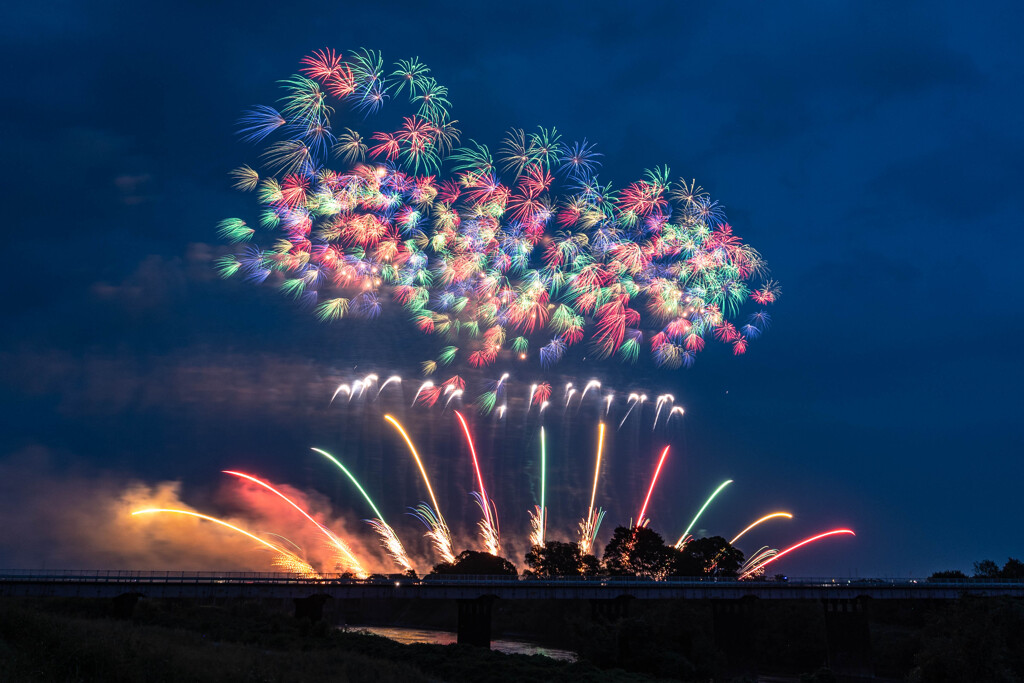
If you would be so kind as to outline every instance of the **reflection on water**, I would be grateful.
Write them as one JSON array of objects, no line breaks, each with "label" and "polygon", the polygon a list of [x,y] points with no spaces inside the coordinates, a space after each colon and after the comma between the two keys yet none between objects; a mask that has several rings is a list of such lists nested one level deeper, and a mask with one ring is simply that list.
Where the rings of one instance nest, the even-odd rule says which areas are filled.
[{"label": "reflection on water", "polygon": [[[397,642],[405,644],[421,643],[445,645],[457,643],[457,634],[453,632],[422,629],[390,627],[379,627],[371,626],[359,627],[348,626],[348,630],[363,631],[388,638]],[[553,659],[572,662],[577,660],[576,654],[570,651],[540,646],[533,643],[495,639],[491,643],[491,649],[509,654],[542,655]]]}]

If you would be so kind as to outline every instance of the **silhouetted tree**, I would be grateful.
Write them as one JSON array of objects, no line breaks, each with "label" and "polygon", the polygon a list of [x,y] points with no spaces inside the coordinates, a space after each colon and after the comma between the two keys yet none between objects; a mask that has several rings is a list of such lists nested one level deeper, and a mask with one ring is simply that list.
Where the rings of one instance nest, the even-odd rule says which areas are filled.
[{"label": "silhouetted tree", "polygon": [[647,527],[617,527],[611,540],[605,548],[603,559],[606,568],[611,575],[628,575],[661,579],[668,575],[673,562],[675,551],[666,545],[660,535]]},{"label": "silhouetted tree", "polygon": [[687,543],[682,550],[676,553],[671,570],[671,574],[677,576],[734,576],[744,561],[744,553],[720,536],[714,536],[692,540]]},{"label": "silhouetted tree", "polygon": [[593,575],[597,574],[599,570],[599,564],[597,558],[592,555],[584,555],[581,551],[578,543],[569,543],[554,541],[547,541],[544,546],[535,546],[527,553],[525,560],[530,569],[531,573],[537,576],[570,576]]},{"label": "silhouetted tree", "polygon": [[1000,572],[1000,577],[1006,579],[1024,579],[1024,562],[1011,557],[1007,561]]},{"label": "silhouetted tree", "polygon": [[934,572],[929,578],[929,580],[949,579],[964,579],[968,578],[965,573],[960,570],[949,570],[945,571]]},{"label": "silhouetted tree", "polygon": [[1024,579],[1024,562],[1014,558],[1010,557],[1001,569],[995,561],[987,559],[974,563],[974,578],[1001,579]]},{"label": "silhouetted tree", "polygon": [[987,559],[974,563],[974,578],[1000,578],[1000,567],[993,561]]},{"label": "silhouetted tree", "polygon": [[518,572],[514,564],[507,559],[484,552],[465,550],[455,558],[453,563],[442,562],[434,566],[430,574],[435,575],[501,575],[516,576]]}]

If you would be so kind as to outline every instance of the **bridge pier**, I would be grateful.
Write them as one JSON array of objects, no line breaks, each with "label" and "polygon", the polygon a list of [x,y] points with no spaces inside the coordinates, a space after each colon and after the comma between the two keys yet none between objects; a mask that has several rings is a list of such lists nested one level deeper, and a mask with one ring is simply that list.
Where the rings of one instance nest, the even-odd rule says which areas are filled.
[{"label": "bridge pier", "polygon": [[132,617],[136,603],[143,594],[134,592],[119,594],[112,599],[112,614],[115,618],[128,619]]},{"label": "bridge pier", "polygon": [[760,601],[754,596],[748,595],[738,599],[711,599],[713,635],[715,645],[725,658],[720,671],[716,672],[715,680],[729,680],[740,677],[756,677],[757,671],[756,645],[755,641],[756,629],[755,619]]},{"label": "bridge pier", "polygon": [[313,622],[317,622],[323,619],[324,604],[331,596],[324,594],[317,594],[302,598],[293,598],[295,609],[295,618],[300,619],[308,619]]},{"label": "bridge pier", "polygon": [[593,619],[603,618],[613,622],[628,617],[630,603],[634,598],[629,595],[621,595],[611,599],[591,599],[591,614]]},{"label": "bridge pier", "polygon": [[851,599],[823,599],[827,647],[828,665],[833,672],[844,676],[870,678],[874,676],[870,637],[870,629],[868,611],[868,598],[861,596]]},{"label": "bridge pier", "polygon": [[491,634],[492,604],[498,598],[492,595],[487,595],[472,599],[457,599],[458,609],[457,643],[490,648]]},{"label": "bridge pier", "polygon": [[[630,604],[635,597],[628,595],[621,595],[610,599],[590,599],[592,621],[606,621],[611,624],[615,624],[628,617]],[[616,635],[617,653],[616,661],[628,658],[631,652],[631,645],[628,629],[616,627],[615,631]]]}]

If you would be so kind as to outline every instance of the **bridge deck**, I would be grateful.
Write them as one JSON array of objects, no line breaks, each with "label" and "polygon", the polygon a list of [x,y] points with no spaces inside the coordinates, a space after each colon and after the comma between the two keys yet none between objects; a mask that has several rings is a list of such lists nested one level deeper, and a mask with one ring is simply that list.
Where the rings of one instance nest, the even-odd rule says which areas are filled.
[{"label": "bridge deck", "polygon": [[877,599],[954,599],[964,595],[1024,597],[1024,582],[993,580],[853,579],[794,578],[787,581],[671,578],[663,581],[640,580],[632,577],[577,577],[539,578],[479,576],[428,577],[418,580],[398,575],[357,579],[341,575],[329,575],[314,579],[279,573],[151,572],[127,571],[54,571],[0,570],[0,597],[112,597],[126,593],[136,593],[155,598],[298,598],[324,593],[338,599],[367,598],[470,599],[490,594],[502,599],[610,599],[625,595],[638,599],[736,599],[751,596],[761,599],[801,599],[812,600],[866,597]]}]

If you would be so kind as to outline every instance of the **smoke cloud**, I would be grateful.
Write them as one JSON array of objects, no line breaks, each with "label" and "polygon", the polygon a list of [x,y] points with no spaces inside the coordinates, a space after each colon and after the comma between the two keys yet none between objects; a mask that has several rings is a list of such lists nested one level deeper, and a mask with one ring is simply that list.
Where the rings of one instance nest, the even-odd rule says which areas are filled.
[{"label": "smoke cloud", "polygon": [[[199,491],[184,496],[180,481],[144,482],[113,473],[86,472],[79,467],[59,465],[49,450],[31,446],[0,463],[0,568],[115,569],[186,571],[275,571],[274,552],[245,536],[214,523],[186,515],[159,513],[132,516],[133,511],[152,508],[175,509],[214,516],[291,551],[323,572],[345,571],[336,549],[318,527],[281,499],[257,485],[232,479],[211,493]],[[345,542],[368,572],[395,572],[364,530],[351,534],[356,522],[336,517],[327,498],[269,482]]]}]

